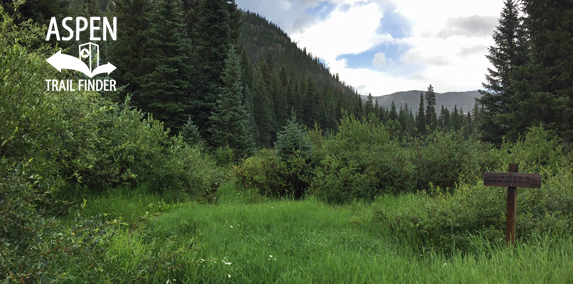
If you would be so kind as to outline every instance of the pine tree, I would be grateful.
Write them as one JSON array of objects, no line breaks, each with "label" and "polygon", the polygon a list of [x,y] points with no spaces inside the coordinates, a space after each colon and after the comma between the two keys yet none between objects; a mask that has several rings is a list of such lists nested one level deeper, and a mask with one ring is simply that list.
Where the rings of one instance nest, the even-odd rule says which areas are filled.
[{"label": "pine tree", "polygon": [[376,115],[376,117],[378,117],[382,122],[381,111],[381,110],[377,100],[375,100],[374,111]]},{"label": "pine tree", "polygon": [[398,116],[396,108],[394,101],[392,101],[389,116],[389,120],[392,121],[396,121],[398,118]]},{"label": "pine tree", "polygon": [[367,99],[365,106],[365,114],[368,114],[374,111],[374,101],[373,97],[371,93],[369,93]]},{"label": "pine tree", "polygon": [[189,64],[189,56],[190,44],[187,37],[186,28],[183,18],[182,5],[180,0],[172,1],[158,1],[148,18],[150,28],[144,32],[148,39],[144,45],[145,54],[141,62],[144,71],[149,72],[141,78],[141,91],[133,95],[143,110],[152,114],[163,122],[176,133],[181,129],[191,111],[189,105],[190,98],[189,93],[189,79],[188,75],[191,68]]},{"label": "pine tree", "polygon": [[241,99],[242,97],[242,83],[240,77],[241,71],[238,59],[235,53],[234,47],[230,48],[228,57],[226,61],[226,66],[223,78],[223,88],[217,99],[217,109],[211,114],[212,125],[209,131],[211,134],[211,145],[214,147],[221,147],[228,146],[235,150],[236,159],[252,152],[252,140],[248,133],[249,125],[249,118]]},{"label": "pine tree", "polygon": [[184,142],[191,146],[195,146],[204,147],[204,142],[199,133],[198,127],[194,124],[190,116],[187,121],[182,128],[183,129],[179,132]]},{"label": "pine tree", "polygon": [[510,106],[513,94],[511,89],[512,73],[515,68],[525,65],[528,59],[527,42],[527,36],[522,19],[519,14],[519,7],[517,2],[513,0],[505,0],[503,9],[499,20],[499,24],[494,32],[493,37],[495,45],[488,48],[490,54],[486,56],[494,68],[488,68],[485,83],[483,83],[484,90],[479,91],[484,95],[477,101],[485,107],[485,111],[480,119],[478,127],[480,130],[481,139],[498,144],[502,143],[502,137],[508,133]]},{"label": "pine tree", "polygon": [[529,15],[525,19],[525,24],[529,33],[532,59],[530,64],[518,69],[512,85],[515,90],[515,99],[511,107],[514,112],[512,116],[512,124],[518,133],[522,133],[527,127],[543,123],[549,128],[557,131],[564,141],[570,142],[573,135],[573,78],[573,2],[564,0],[523,0],[524,11]]},{"label": "pine tree", "polygon": [[451,114],[451,125],[452,131],[457,131],[461,129],[462,125],[462,119],[463,115],[458,112],[457,105],[455,105],[453,110]]},{"label": "pine tree", "polygon": [[449,110],[442,105],[440,115],[440,126],[443,132],[447,133],[450,132],[451,128],[450,123],[450,114]]},{"label": "pine tree", "polygon": [[227,5],[228,23],[230,30],[229,38],[232,44],[237,44],[240,37],[243,24],[243,16],[241,10],[237,8],[236,0],[228,0]]},{"label": "pine tree", "polygon": [[418,132],[418,136],[422,136],[426,134],[426,117],[425,112],[424,95],[422,92],[420,95],[420,102],[418,111],[416,115],[416,127]]},{"label": "pine tree", "polygon": [[203,131],[202,135],[207,141],[211,140],[210,133],[206,130],[210,128],[210,116],[216,107],[217,94],[219,94],[224,84],[222,79],[228,52],[231,46],[228,9],[229,8],[226,0],[211,0],[207,1],[202,1],[200,5],[197,28],[198,35],[197,42],[197,50],[196,55],[198,59],[198,63],[197,67],[198,73],[197,84],[194,89],[193,108],[196,123]]},{"label": "pine tree", "polygon": [[255,75],[254,86],[254,113],[259,139],[257,144],[261,147],[270,147],[272,136],[275,132],[273,110],[271,99],[267,91],[261,70],[258,68]]},{"label": "pine tree", "polygon": [[362,100],[359,94],[357,93],[355,93],[354,98],[354,115],[358,118],[362,118],[363,116],[364,111],[362,105]]},{"label": "pine tree", "polygon": [[437,127],[437,117],[435,109],[436,103],[436,95],[433,88],[431,84],[430,85],[426,93],[426,125],[429,126],[430,132],[433,132]]},{"label": "pine tree", "polygon": [[310,128],[318,121],[318,111],[320,106],[318,90],[316,89],[314,81],[309,77],[308,79],[307,88],[304,100],[303,111],[303,121],[306,126]]},{"label": "pine tree", "polygon": [[408,111],[407,108],[400,107],[398,114],[398,119],[400,131],[400,138],[402,138],[407,131],[408,127],[407,122],[407,115]]},{"label": "pine tree", "polygon": [[[146,17],[152,7],[147,0],[118,0],[113,2],[114,6],[114,16],[122,20],[117,22],[118,28],[117,41],[113,42],[110,47],[109,56],[114,61],[110,61],[122,72],[114,72],[113,77],[117,82],[117,86],[125,86],[125,93],[137,94],[141,89],[141,78],[147,73],[143,71],[142,62],[143,57],[149,55],[143,50],[144,43],[148,40],[144,32],[148,29],[149,23]],[[141,108],[141,102],[139,97],[136,95],[131,98],[131,103],[137,107]],[[125,100],[125,94],[118,99],[122,102]]]}]

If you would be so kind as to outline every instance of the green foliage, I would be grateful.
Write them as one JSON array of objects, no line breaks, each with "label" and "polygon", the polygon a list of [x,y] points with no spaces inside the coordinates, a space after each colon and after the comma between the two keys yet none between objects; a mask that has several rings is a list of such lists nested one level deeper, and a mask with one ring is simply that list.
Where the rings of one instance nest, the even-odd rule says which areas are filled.
[{"label": "green foliage", "polygon": [[402,148],[396,140],[391,138],[389,129],[372,115],[361,122],[352,117],[347,117],[342,120],[337,135],[325,141],[322,147],[315,147],[314,154],[319,164],[315,171],[315,177],[312,182],[311,192],[324,200],[334,203],[342,203],[358,199],[372,200],[381,193],[392,193],[412,190],[414,186],[414,168],[410,160],[410,155],[406,149]]},{"label": "green foliage", "polygon": [[263,196],[300,198],[305,194],[311,179],[311,170],[308,157],[299,152],[294,153],[285,159],[280,157],[275,151],[271,150],[263,149],[256,155],[245,160],[238,165],[233,167],[233,171],[236,184],[246,190],[255,189]]},{"label": "green foliage", "polygon": [[190,42],[187,36],[186,28],[183,16],[182,4],[180,0],[156,2],[148,17],[149,27],[145,32],[146,39],[143,50],[145,54],[141,60],[142,68],[147,72],[137,79],[141,82],[141,90],[135,94],[134,99],[143,111],[153,114],[155,118],[164,122],[167,127],[178,133],[191,111],[190,104],[189,74],[192,68],[189,62],[190,50]]},{"label": "green foliage", "polygon": [[535,126],[528,129],[528,130],[516,143],[504,143],[501,148],[501,152],[505,154],[504,160],[508,160],[513,162],[519,164],[519,171],[524,172],[543,172],[546,170],[553,175],[557,173],[558,169],[567,166],[565,158],[564,145],[560,143],[560,140],[555,131],[548,130],[541,126]]},{"label": "green foliage", "polygon": [[180,134],[184,142],[191,146],[197,146],[201,148],[205,146],[203,140],[200,135],[198,128],[193,122],[190,116],[187,121],[183,126],[181,132],[180,130]]},{"label": "green foliage", "polygon": [[212,1],[200,1],[200,7],[198,13],[196,46],[196,58],[197,78],[193,78],[195,84],[193,90],[193,113],[195,122],[199,127],[202,136],[208,144],[212,144],[210,131],[211,127],[210,115],[216,110],[217,101],[217,97],[224,85],[223,80],[226,61],[231,46],[229,21],[228,14],[230,7],[226,0],[214,0]]},{"label": "green foliage", "polygon": [[307,136],[306,131],[302,125],[296,123],[296,115],[293,113],[290,120],[288,120],[282,131],[278,133],[277,143],[275,141],[275,148],[278,154],[283,160],[287,160],[294,156],[302,156],[306,158],[311,158],[311,150],[312,146]]},{"label": "green foliage", "polygon": [[570,142],[573,135],[570,119],[573,111],[571,96],[573,85],[569,79],[573,60],[571,15],[573,15],[573,4],[569,1],[554,1],[550,0],[534,1],[529,0],[520,2],[508,0],[502,12],[499,25],[493,36],[496,45],[489,48],[490,53],[488,57],[494,68],[488,71],[484,85],[483,97],[480,101],[485,107],[479,126],[482,139],[500,144],[503,136],[506,140],[515,141],[530,127],[542,123],[550,129],[556,130],[564,141]]},{"label": "green foliage", "polygon": [[[496,187],[487,187],[480,184],[472,186],[466,184],[457,187],[453,194],[441,191],[431,195],[424,191],[413,195],[398,197],[399,206],[389,206],[383,202],[379,203],[375,215],[375,222],[381,222],[387,225],[396,237],[407,242],[416,247],[447,252],[459,250],[466,252],[476,249],[472,245],[475,236],[481,235],[492,244],[504,244],[504,237],[506,204],[505,197],[507,189]],[[563,171],[543,182],[541,189],[518,189],[517,200],[517,236],[519,241],[529,241],[533,236],[554,233],[567,235],[571,234],[573,226],[573,198],[571,182],[573,176],[571,171]]]},{"label": "green foliage", "polygon": [[435,109],[436,103],[436,95],[432,85],[430,85],[427,90],[426,95],[425,93],[426,103],[426,111],[425,113],[426,117],[425,121],[430,130],[430,133],[435,131],[437,128],[437,117]]},{"label": "green foliage", "polygon": [[[79,193],[68,190],[77,186],[100,191],[109,186],[126,184],[131,185],[149,184],[156,191],[171,189],[201,195],[217,185],[214,161],[202,154],[199,149],[190,147],[179,137],[169,137],[162,124],[125,105],[120,107],[92,92],[49,92],[45,90],[45,78],[67,79],[46,63],[42,51],[56,52],[44,46],[38,51],[29,49],[19,44],[39,29],[34,24],[14,26],[5,13],[0,38],[0,94],[0,157],[0,222],[3,229],[0,233],[0,281],[8,277],[11,281],[48,282],[67,276],[67,265],[73,268],[77,259],[79,271],[83,270],[87,283],[112,276],[100,273],[118,266],[114,256],[102,254],[114,236],[102,228],[119,223],[92,219],[75,221],[76,228],[66,232],[51,216],[61,215],[74,204],[70,200]],[[128,269],[123,275],[128,278],[112,282],[127,281],[134,271]],[[169,259],[167,252],[155,256]]]},{"label": "green foliage", "polygon": [[487,156],[483,154],[488,150],[486,145],[480,143],[473,139],[466,139],[461,132],[453,132],[449,133],[435,132],[426,137],[416,140],[409,150],[412,155],[412,162],[415,168],[415,178],[417,182],[417,190],[426,189],[432,184],[443,189],[448,188],[454,188],[456,183],[463,182],[473,183],[477,179],[482,176],[484,170],[489,166]]},{"label": "green foliage", "polygon": [[236,161],[236,155],[237,157],[236,150],[235,150],[227,145],[227,146],[220,147],[216,148],[213,154],[213,156],[215,160],[217,165],[221,166],[225,166],[233,164],[234,161]]},{"label": "green foliage", "polygon": [[238,185],[239,185],[244,189],[254,188],[258,190],[261,195],[270,196],[284,196],[288,194],[289,188],[282,174],[287,170],[286,163],[271,150],[263,149],[256,155],[245,160],[239,165],[233,167],[234,176]]},{"label": "green foliage", "polygon": [[420,100],[419,107],[418,111],[416,115],[416,126],[419,136],[423,136],[426,132],[426,126],[427,124],[425,110],[424,98],[423,94],[420,94]]},{"label": "green foliage", "polygon": [[223,87],[217,99],[217,107],[210,117],[212,125],[209,131],[212,134],[210,144],[215,147],[220,147],[227,146],[234,150],[237,159],[252,153],[253,143],[248,132],[248,128],[249,118],[244,105],[241,99],[243,97],[242,90],[241,71],[238,59],[235,53],[233,45],[229,51],[223,76]]},{"label": "green foliage", "polygon": [[[118,20],[117,40],[110,45],[109,53],[109,57],[113,59],[113,64],[122,72],[117,72],[113,73],[113,77],[117,82],[119,86],[125,86],[126,93],[121,96],[119,102],[123,102],[128,93],[132,94],[141,91],[142,77],[147,73],[142,64],[143,57],[150,56],[144,52],[143,48],[147,39],[145,32],[149,27],[149,23],[146,17],[153,7],[151,2],[146,0],[120,0],[112,2],[114,14]],[[142,108],[142,106],[137,98],[131,102],[137,107]]]},{"label": "green foliage", "polygon": [[[383,202],[377,210],[376,220],[385,223],[399,239],[406,240],[417,247],[450,252],[459,249],[466,252],[473,250],[472,243],[476,235],[480,235],[493,244],[500,244],[504,242],[503,231],[505,227],[506,189],[497,187],[485,187],[481,181],[475,184],[475,180],[481,180],[481,174],[485,171],[507,172],[508,163],[518,163],[520,172],[541,172],[543,182],[541,189],[518,188],[517,200],[517,234],[521,241],[529,241],[533,236],[551,233],[570,234],[573,223],[573,197],[571,183],[573,174],[565,159],[563,149],[556,134],[541,127],[532,127],[527,134],[515,143],[504,143],[500,149],[480,148],[476,142],[468,141],[459,141],[458,134],[434,135],[429,144],[422,148],[427,159],[419,160],[426,163],[426,172],[418,173],[422,180],[434,184],[427,190],[413,195],[398,197],[399,207],[389,206]],[[448,183],[456,187],[447,191],[442,190]]]}]

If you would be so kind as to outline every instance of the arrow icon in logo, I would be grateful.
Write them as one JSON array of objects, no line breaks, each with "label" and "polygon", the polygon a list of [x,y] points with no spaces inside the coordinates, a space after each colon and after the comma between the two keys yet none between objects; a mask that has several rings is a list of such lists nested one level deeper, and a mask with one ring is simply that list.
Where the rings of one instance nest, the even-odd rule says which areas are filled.
[{"label": "arrow icon in logo", "polygon": [[49,63],[59,71],[61,72],[61,69],[68,69],[77,71],[81,72],[91,78],[96,75],[104,73],[108,73],[108,75],[116,69],[116,67],[110,63],[105,64],[98,67],[91,73],[88,66],[80,59],[66,54],[62,54],[61,50],[46,60]]}]

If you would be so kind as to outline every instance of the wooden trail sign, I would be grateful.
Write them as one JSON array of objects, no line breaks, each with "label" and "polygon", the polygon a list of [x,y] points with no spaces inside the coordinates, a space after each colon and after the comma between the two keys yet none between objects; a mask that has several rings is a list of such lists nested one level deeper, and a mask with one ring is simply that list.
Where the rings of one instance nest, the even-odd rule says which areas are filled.
[{"label": "wooden trail sign", "polygon": [[508,187],[507,207],[506,224],[506,242],[508,246],[515,244],[516,218],[516,201],[517,187],[530,188],[541,188],[541,175],[537,173],[518,173],[518,164],[509,164],[509,173],[484,172],[484,186],[493,186]]},{"label": "wooden trail sign", "polygon": [[486,172],[484,174],[484,185],[488,186],[511,187],[536,188],[540,188],[541,184],[541,175],[537,173],[516,173],[510,172],[506,173]]}]

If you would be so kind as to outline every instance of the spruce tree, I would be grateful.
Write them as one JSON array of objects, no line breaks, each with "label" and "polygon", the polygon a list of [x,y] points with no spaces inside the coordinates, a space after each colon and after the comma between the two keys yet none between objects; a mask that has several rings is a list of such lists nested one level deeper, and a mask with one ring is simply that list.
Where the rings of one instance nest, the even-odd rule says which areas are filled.
[{"label": "spruce tree", "polygon": [[368,114],[374,111],[374,101],[373,97],[371,93],[369,93],[367,97],[367,100],[365,106],[365,113]]},{"label": "spruce tree", "polygon": [[573,2],[569,0],[523,0],[524,11],[529,16],[525,18],[525,25],[529,33],[532,59],[531,63],[517,70],[513,85],[515,92],[515,98],[514,103],[511,107],[515,110],[512,119],[513,124],[518,132],[523,132],[527,127],[543,123],[549,128],[557,131],[564,141],[570,142],[573,135],[573,68]]},{"label": "spruce tree", "polygon": [[416,115],[416,127],[418,132],[418,136],[422,136],[426,134],[426,117],[425,112],[424,95],[422,92],[420,95],[420,102],[418,111]]},{"label": "spruce tree", "polygon": [[363,116],[364,111],[362,105],[362,100],[359,94],[357,93],[355,93],[354,98],[354,115],[358,118],[362,118]]},{"label": "spruce tree", "polygon": [[432,132],[436,130],[437,122],[437,117],[435,109],[436,103],[436,95],[433,88],[431,84],[430,85],[426,93],[426,125],[429,126],[430,132]]},{"label": "spruce tree", "polygon": [[512,73],[517,67],[525,65],[528,59],[527,36],[526,30],[524,27],[522,18],[519,13],[520,9],[517,2],[513,0],[505,0],[503,9],[499,20],[499,24],[494,32],[493,37],[495,45],[488,48],[490,54],[486,56],[494,68],[488,68],[486,76],[486,82],[482,84],[484,89],[479,92],[484,95],[477,101],[485,107],[485,109],[478,126],[482,140],[500,144],[503,136],[507,134],[510,117],[510,105],[513,96],[513,92],[511,87],[512,77]]},{"label": "spruce tree", "polygon": [[227,0],[227,5],[228,23],[230,30],[229,37],[231,44],[237,44],[241,35],[241,32],[243,24],[243,18],[242,11],[238,8],[235,0]]},{"label": "spruce tree", "polygon": [[194,90],[193,109],[196,124],[203,130],[202,135],[207,141],[211,141],[210,132],[206,131],[211,125],[210,116],[216,107],[217,94],[219,94],[224,84],[222,79],[225,68],[225,64],[231,44],[230,35],[230,30],[228,18],[228,4],[226,0],[210,0],[208,1],[202,1],[199,10],[199,21],[197,25],[197,48],[196,55],[198,59],[198,64],[196,67],[198,71],[198,76],[196,85]]},{"label": "spruce tree", "polygon": [[252,146],[252,140],[248,133],[249,127],[249,118],[242,101],[242,93],[241,70],[237,56],[236,56],[234,47],[231,47],[226,62],[226,66],[223,77],[223,87],[217,99],[217,109],[211,114],[212,125],[209,131],[211,134],[211,146],[216,147],[221,147],[228,146],[235,150],[236,158],[251,154]]},{"label": "spruce tree", "polygon": [[376,115],[376,117],[378,117],[382,122],[381,113],[382,115],[380,107],[377,100],[375,100],[374,111]]},{"label": "spruce tree", "polygon": [[146,74],[143,69],[142,64],[142,60],[144,56],[148,56],[143,48],[147,38],[145,32],[148,29],[149,23],[146,17],[152,7],[148,0],[118,0],[113,2],[114,6],[114,16],[121,20],[117,21],[118,29],[117,41],[111,43],[109,54],[110,61],[122,72],[114,72],[113,77],[116,81],[118,86],[125,86],[125,90],[119,100],[123,102],[126,93],[137,94],[131,97],[131,103],[140,108],[142,103],[137,93],[141,91],[141,78]]},{"label": "spruce tree", "polygon": [[205,146],[204,142],[199,133],[198,127],[194,124],[191,117],[189,117],[187,121],[183,126],[180,132],[180,134],[184,142],[191,146],[197,146],[201,147],[201,148]]},{"label": "spruce tree", "polygon": [[398,115],[394,101],[392,101],[390,110],[389,115],[389,119],[392,123],[392,121],[396,121],[398,119]]},{"label": "spruce tree", "polygon": [[254,80],[254,91],[253,95],[254,109],[254,113],[259,139],[257,144],[261,147],[270,147],[273,134],[275,134],[273,109],[271,99],[267,91],[261,70],[258,67]]},{"label": "spruce tree", "polygon": [[303,113],[303,120],[305,125],[310,128],[314,126],[315,122],[317,122],[319,113],[318,114],[319,108],[319,96],[318,91],[315,86],[314,79],[313,81],[309,76],[308,80],[306,93],[304,98]]},{"label": "spruce tree", "polygon": [[141,77],[141,91],[133,95],[139,103],[142,110],[153,114],[155,118],[162,120],[166,126],[172,129],[174,133],[178,132],[186,121],[188,116],[191,112],[189,105],[190,98],[189,93],[189,79],[188,75],[190,70],[189,59],[190,43],[188,39],[182,11],[182,4],[180,0],[158,1],[148,18],[150,28],[145,31],[147,39],[144,45],[145,53],[141,63],[144,71],[148,73]]},{"label": "spruce tree", "polygon": [[443,132],[447,133],[450,132],[451,128],[450,123],[450,114],[449,110],[442,105],[440,115],[440,126]]},{"label": "spruce tree", "polygon": [[462,125],[462,120],[463,115],[458,112],[457,105],[455,105],[453,110],[451,114],[451,125],[452,131],[457,131],[461,129]]}]

